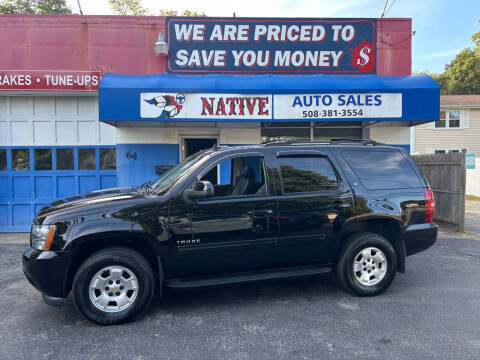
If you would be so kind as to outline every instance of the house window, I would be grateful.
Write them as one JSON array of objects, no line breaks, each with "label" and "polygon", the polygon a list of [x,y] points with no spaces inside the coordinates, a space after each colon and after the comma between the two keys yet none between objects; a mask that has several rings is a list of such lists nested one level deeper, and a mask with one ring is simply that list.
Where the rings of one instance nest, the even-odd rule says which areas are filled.
[{"label": "house window", "polygon": [[461,127],[461,111],[459,110],[444,110],[440,111],[440,119],[434,123],[434,128],[437,129],[460,129]]},{"label": "house window", "polygon": [[427,149],[427,154],[441,154],[454,153],[458,153],[464,151],[464,152],[468,152],[468,149],[462,148],[437,148],[435,149]]},{"label": "house window", "polygon": [[460,111],[447,111],[448,117],[448,127],[451,128],[460,128]]}]

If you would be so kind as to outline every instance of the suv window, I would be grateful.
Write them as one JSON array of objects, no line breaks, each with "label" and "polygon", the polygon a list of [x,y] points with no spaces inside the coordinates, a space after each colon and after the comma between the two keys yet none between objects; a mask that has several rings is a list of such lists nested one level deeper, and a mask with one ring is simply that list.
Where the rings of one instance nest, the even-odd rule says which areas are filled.
[{"label": "suv window", "polygon": [[292,155],[277,157],[281,174],[283,189],[283,193],[290,193],[313,192],[336,188],[338,184],[338,179],[328,159],[321,156],[305,155],[299,156]]},{"label": "suv window", "polygon": [[223,160],[218,163],[205,174],[204,174],[200,180],[207,180],[211,182],[214,188],[214,197],[256,195],[263,195],[267,193],[263,158],[259,156],[249,157],[236,157]]},{"label": "suv window", "polygon": [[349,150],[343,152],[343,156],[364,186],[369,189],[384,189],[405,188],[422,187],[422,184],[405,157],[398,151],[354,151]]}]

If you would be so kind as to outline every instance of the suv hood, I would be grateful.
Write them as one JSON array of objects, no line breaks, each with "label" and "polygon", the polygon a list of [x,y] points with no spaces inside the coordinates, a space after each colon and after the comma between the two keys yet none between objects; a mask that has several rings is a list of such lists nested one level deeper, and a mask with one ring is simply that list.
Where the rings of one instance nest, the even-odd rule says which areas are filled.
[{"label": "suv hood", "polygon": [[136,187],[122,187],[96,191],[67,198],[58,200],[42,208],[36,216],[45,216],[61,210],[74,210],[89,206],[97,205],[103,205],[110,203],[144,197],[138,192]]}]

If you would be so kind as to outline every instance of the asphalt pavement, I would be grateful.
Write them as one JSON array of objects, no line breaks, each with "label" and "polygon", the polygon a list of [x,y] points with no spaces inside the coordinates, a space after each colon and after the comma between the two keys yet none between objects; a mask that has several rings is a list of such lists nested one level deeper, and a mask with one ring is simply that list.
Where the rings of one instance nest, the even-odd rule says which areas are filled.
[{"label": "asphalt pavement", "polygon": [[469,236],[472,236],[480,238],[480,201],[476,200],[466,200],[465,223],[465,230]]},{"label": "asphalt pavement", "polygon": [[399,274],[387,292],[377,297],[361,298],[346,294],[337,285],[332,276],[258,284],[178,292],[170,291],[165,301],[154,303],[144,316],[135,322],[119,326],[101,327],[84,320],[74,309],[70,299],[64,307],[54,308],[44,304],[39,293],[26,280],[22,272],[20,258],[25,245],[0,241],[0,359],[7,359],[271,359],[471,359],[480,357],[480,240],[467,238],[450,233],[442,233],[436,244],[428,251],[407,258],[407,274]]}]

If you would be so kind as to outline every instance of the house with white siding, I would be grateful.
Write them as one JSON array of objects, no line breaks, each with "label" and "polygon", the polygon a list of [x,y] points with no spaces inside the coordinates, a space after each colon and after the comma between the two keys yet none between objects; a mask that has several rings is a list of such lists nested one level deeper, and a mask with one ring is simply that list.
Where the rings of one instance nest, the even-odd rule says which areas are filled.
[{"label": "house with white siding", "polygon": [[476,160],[476,168],[467,170],[467,176],[466,193],[472,195],[480,196],[480,95],[442,95],[440,98],[440,120],[435,122],[420,125],[410,128],[411,144],[410,152],[414,154],[459,152],[463,150],[467,153],[471,153],[475,154]]},{"label": "house with white siding", "polygon": [[447,153],[451,151],[460,151],[464,149],[468,152],[480,156],[480,95],[441,95],[440,100],[441,108],[439,121],[429,123],[416,126],[411,128],[411,153],[417,153],[421,154],[430,153]]}]

